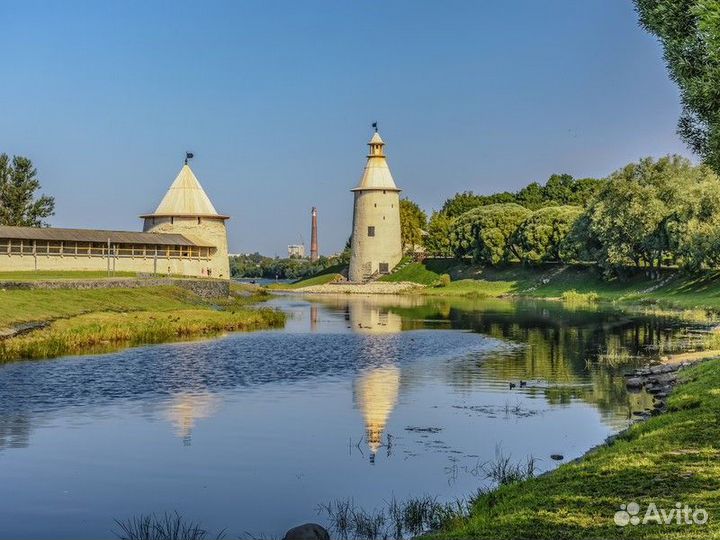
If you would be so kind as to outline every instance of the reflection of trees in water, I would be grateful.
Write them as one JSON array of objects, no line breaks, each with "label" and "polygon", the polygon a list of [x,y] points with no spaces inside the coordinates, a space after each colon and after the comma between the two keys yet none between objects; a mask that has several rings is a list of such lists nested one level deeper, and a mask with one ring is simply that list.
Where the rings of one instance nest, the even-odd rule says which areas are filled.
[{"label": "reflection of trees in water", "polygon": [[13,414],[0,415],[0,450],[11,448],[23,448],[28,447],[30,434],[32,428],[30,420],[30,416],[23,413],[11,413]]},{"label": "reflection of trees in water", "polygon": [[[473,311],[440,305],[425,306],[436,316],[445,316],[454,328],[470,329],[495,338],[522,344],[522,348],[458,362],[448,366],[447,376],[454,385],[472,387],[482,380],[509,381],[522,378],[546,381],[551,386],[542,390],[550,403],[565,403],[578,399],[596,405],[606,418],[623,418],[630,411],[650,407],[652,400],[645,394],[627,394],[621,368],[636,365],[649,357],[660,341],[671,341],[672,336],[682,331],[673,319],[642,316],[631,318],[620,312],[576,308],[569,312],[560,303],[536,302],[507,302],[500,310],[497,301],[490,304],[487,310],[482,310],[482,303],[475,304]],[[618,358],[618,366],[602,365],[597,361],[601,354],[606,359]],[[423,318],[429,317],[429,311],[424,311]]]}]

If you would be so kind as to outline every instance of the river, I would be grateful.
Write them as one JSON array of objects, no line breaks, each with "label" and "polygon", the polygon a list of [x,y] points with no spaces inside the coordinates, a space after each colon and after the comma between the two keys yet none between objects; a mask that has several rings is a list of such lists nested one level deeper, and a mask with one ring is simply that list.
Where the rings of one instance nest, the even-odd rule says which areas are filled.
[{"label": "river", "polygon": [[594,305],[568,306],[558,302],[518,300],[428,300],[417,297],[309,297],[277,296],[268,304],[290,314],[285,329],[250,333],[235,333],[217,339],[134,348],[115,353],[9,364],[0,367],[0,533],[3,538],[92,538],[113,536],[114,520],[151,512],[176,511],[214,531],[225,529],[231,538],[249,534],[272,537],[299,523],[324,520],[317,512],[318,504],[351,496],[356,504],[371,509],[390,499],[429,494],[448,501],[467,496],[488,483],[481,466],[501,454],[521,461],[533,455],[541,472],[561,464],[549,456],[560,453],[565,461],[577,457],[632,421],[633,413],[651,405],[648,395],[626,393],[622,370],[685,342],[695,326],[672,318]]}]

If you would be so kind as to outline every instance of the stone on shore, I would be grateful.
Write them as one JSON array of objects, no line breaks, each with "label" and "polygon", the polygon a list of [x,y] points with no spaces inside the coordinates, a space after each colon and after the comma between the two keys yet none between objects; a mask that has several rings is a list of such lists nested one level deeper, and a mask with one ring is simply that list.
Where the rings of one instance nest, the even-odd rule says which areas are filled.
[{"label": "stone on shore", "polygon": [[320,525],[313,523],[307,523],[295,527],[288,530],[282,540],[331,540],[328,531]]},{"label": "stone on shore", "polygon": [[374,281],[366,283],[337,282],[311,286],[295,289],[291,292],[297,293],[320,294],[399,294],[422,286],[412,282],[392,282]]}]

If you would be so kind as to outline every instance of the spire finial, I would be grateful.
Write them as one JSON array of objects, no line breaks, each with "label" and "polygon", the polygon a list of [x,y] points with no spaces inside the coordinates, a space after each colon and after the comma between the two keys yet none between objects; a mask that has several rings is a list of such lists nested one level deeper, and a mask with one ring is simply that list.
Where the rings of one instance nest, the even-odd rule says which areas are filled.
[{"label": "spire finial", "polygon": [[378,122],[376,121],[372,123],[372,127],[373,127],[375,132],[377,133],[378,131]]},{"label": "spire finial", "polygon": [[184,162],[185,165],[188,165],[188,160],[194,158],[194,154],[192,152],[186,151],[186,156]]}]

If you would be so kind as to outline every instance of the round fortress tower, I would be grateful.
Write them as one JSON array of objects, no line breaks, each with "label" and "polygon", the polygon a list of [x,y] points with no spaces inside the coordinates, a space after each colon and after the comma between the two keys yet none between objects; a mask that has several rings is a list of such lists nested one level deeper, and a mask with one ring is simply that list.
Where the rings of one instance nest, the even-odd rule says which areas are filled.
[{"label": "round fortress tower", "polygon": [[351,245],[351,257],[348,275],[349,280],[355,282],[366,281],[377,275],[389,273],[400,261],[402,257],[400,217],[399,207],[401,190],[397,188],[390,172],[384,152],[384,143],[377,130],[368,144],[370,149],[363,176],[358,186],[351,190],[354,194],[353,227]]},{"label": "round fortress tower", "polygon": [[184,165],[155,211],[151,214],[140,216],[144,221],[143,232],[180,234],[197,245],[209,248],[207,256],[197,261],[187,262],[192,268],[174,269],[177,273],[225,279],[230,277],[229,268],[227,234],[225,222],[230,217],[218,213],[186,161]]}]

